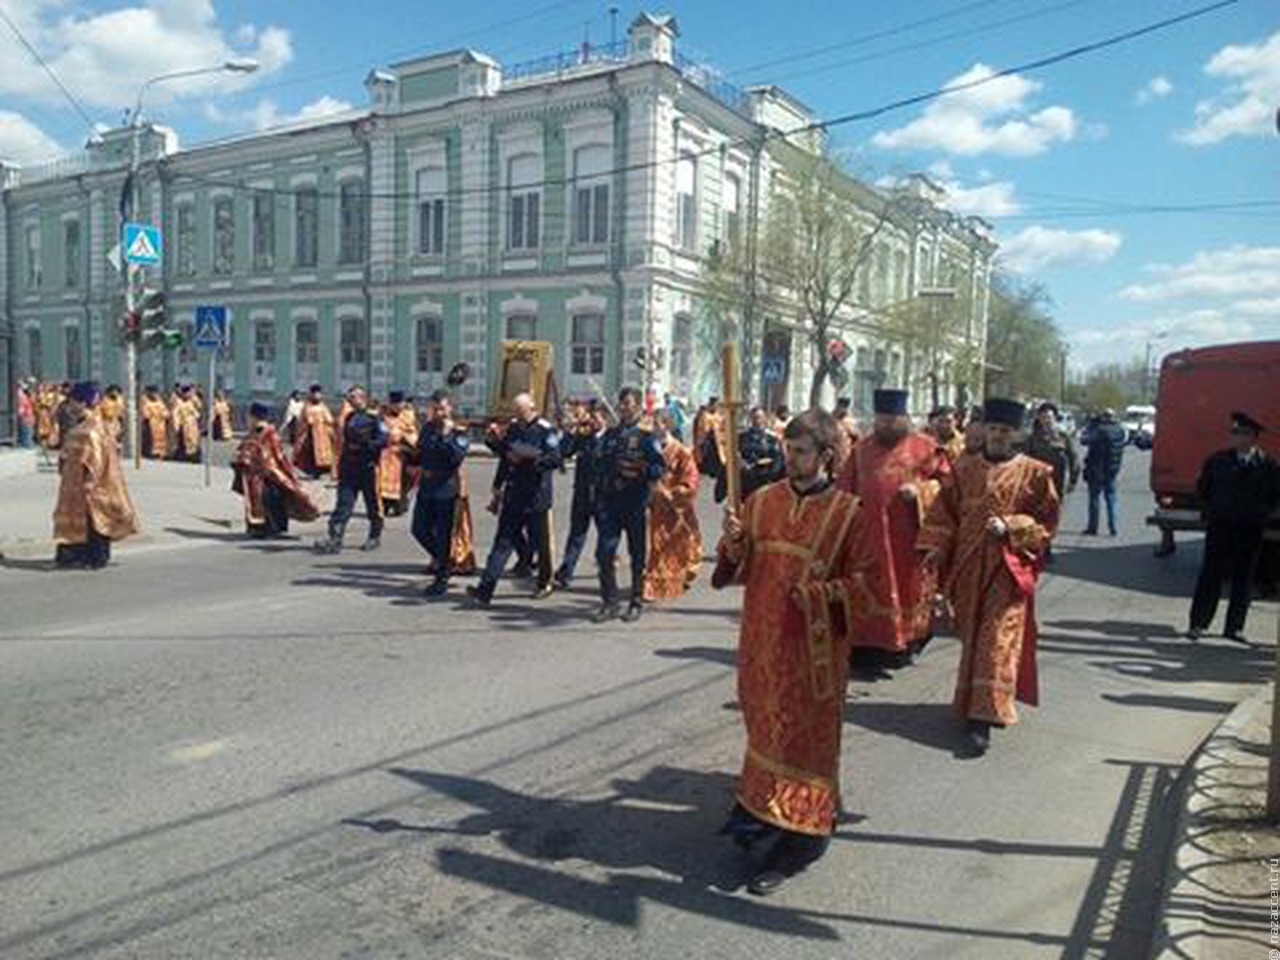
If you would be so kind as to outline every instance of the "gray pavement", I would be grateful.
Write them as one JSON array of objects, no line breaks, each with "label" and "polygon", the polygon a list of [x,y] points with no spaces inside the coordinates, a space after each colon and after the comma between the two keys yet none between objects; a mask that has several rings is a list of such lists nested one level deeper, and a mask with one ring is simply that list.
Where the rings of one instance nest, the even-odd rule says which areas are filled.
[{"label": "gray pavement", "polygon": [[[956,760],[957,730],[948,709],[958,649],[942,637],[919,666],[879,682],[857,681],[850,688],[843,771],[848,816],[828,857],[811,873],[766,901],[736,890],[742,864],[717,830],[743,748],[732,669],[738,595],[710,591],[706,575],[682,602],[651,610],[639,625],[591,626],[593,564],[583,563],[575,590],[536,604],[524,598],[528,585],[505,582],[491,612],[421,602],[422,558],[396,519],[380,553],[313,557],[303,541],[252,544],[224,525],[239,509],[229,492],[213,518],[198,493],[151,544],[122,548],[103,573],[50,573],[39,560],[6,560],[0,579],[0,957],[780,957],[1139,957],[1148,954],[1174,819],[1174,786],[1184,764],[1224,714],[1267,676],[1273,650],[1180,639],[1199,550],[1190,542],[1168,561],[1151,557],[1145,455],[1133,456],[1123,477],[1123,536],[1081,539],[1083,497],[1069,502],[1056,564],[1040,595],[1043,701],[981,761]],[[480,549],[488,548],[493,520],[477,508]],[[485,490],[490,464],[473,464],[473,491]],[[21,499],[2,500],[0,538]],[[708,494],[701,507],[707,530],[718,526]],[[152,492],[134,487],[145,521]]]}]

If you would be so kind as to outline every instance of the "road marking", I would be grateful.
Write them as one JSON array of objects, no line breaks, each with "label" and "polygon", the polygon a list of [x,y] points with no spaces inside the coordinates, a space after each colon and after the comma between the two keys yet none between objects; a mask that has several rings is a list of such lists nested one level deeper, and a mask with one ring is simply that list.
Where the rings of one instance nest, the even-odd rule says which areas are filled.
[{"label": "road marking", "polygon": [[230,741],[225,739],[218,739],[178,747],[171,751],[170,758],[175,761],[182,763],[191,763],[206,760],[223,752],[230,746]]}]

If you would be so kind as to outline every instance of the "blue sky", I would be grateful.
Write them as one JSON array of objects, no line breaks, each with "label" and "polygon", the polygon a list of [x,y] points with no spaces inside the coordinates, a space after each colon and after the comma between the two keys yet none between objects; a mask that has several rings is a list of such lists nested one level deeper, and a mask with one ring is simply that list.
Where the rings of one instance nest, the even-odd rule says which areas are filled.
[{"label": "blue sky", "polygon": [[[876,180],[924,170],[946,186],[958,211],[984,215],[996,225],[1009,271],[1047,286],[1077,366],[1140,355],[1152,339],[1157,352],[1206,342],[1280,337],[1280,143],[1272,117],[1280,102],[1280,7],[1272,0],[1243,0],[1219,12],[1132,43],[832,132],[834,144],[859,175]],[[263,67],[253,78],[211,78],[157,90],[149,113],[177,129],[185,145],[365,102],[362,80],[368,67],[467,44],[511,64],[609,35],[608,3],[474,0],[466,4],[386,0],[366,7],[285,0],[136,0],[131,4],[53,0],[0,0],[2,8],[77,96],[94,122],[118,123],[140,81],[157,72],[242,55],[255,56]],[[1192,9],[1206,0],[920,0],[895,4],[800,0],[783,3],[693,0],[643,7],[619,4],[619,32],[640,9],[677,15],[683,52],[718,67],[736,84],[777,83],[829,118],[1009,67]],[[0,26],[0,155],[28,161],[82,145],[87,127],[4,25]],[[1127,207],[1206,205],[1252,206],[1151,215]]]}]

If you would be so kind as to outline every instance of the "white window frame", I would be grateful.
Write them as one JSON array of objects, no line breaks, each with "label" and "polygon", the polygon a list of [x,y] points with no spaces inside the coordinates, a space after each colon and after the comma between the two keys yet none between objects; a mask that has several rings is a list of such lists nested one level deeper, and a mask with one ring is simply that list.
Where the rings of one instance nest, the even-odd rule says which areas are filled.
[{"label": "white window frame", "polygon": [[[368,256],[369,212],[368,197],[363,173],[345,173],[339,176],[337,211],[338,264],[347,266],[364,264]],[[347,232],[352,229],[345,206],[349,199],[347,190],[355,186],[354,202],[358,216],[354,226],[355,236],[352,240]]]},{"label": "white window frame", "polygon": [[[320,230],[320,200],[318,186],[313,181],[294,186],[291,232],[293,251],[293,266],[298,269],[309,270],[317,268],[319,264]],[[304,197],[314,197],[315,206],[310,225],[312,238],[309,262],[302,257],[304,247],[303,240],[304,233],[302,229],[303,201]]]},{"label": "white window frame", "polygon": [[[321,348],[319,316],[313,310],[292,313],[290,320],[293,335],[291,364],[296,384],[308,384],[321,381],[321,365],[323,356]],[[314,331],[314,336],[306,342],[307,351],[314,350],[314,360],[300,358],[300,349],[303,345],[299,337],[299,330],[305,326]]]},{"label": "white window frame", "polygon": [[[540,186],[542,165],[540,155],[529,153],[521,153],[509,158],[506,163],[507,187],[506,250],[513,252],[524,252],[535,251],[541,247],[542,223],[542,192]],[[518,172],[517,165],[526,168]]]},{"label": "white window frame", "polygon": [[[250,196],[250,249],[251,271],[257,274],[268,274],[274,272],[276,264],[276,194],[268,189],[254,189]],[[259,223],[266,223],[265,237],[259,235]],[[264,218],[259,218],[259,207],[260,203],[267,213]],[[260,243],[265,239],[266,243]]]},{"label": "white window frame", "polygon": [[[598,310],[583,310],[574,312],[570,316],[570,373],[575,376],[603,377],[605,368],[605,355],[607,343],[605,312]],[[599,321],[599,337],[592,339],[587,339],[580,336],[579,321]]]},{"label": "white window frame", "polygon": [[41,224],[37,221],[23,223],[23,252],[26,266],[25,277],[25,289],[31,292],[39,291],[43,285],[43,270]]},{"label": "white window frame", "polygon": [[[254,390],[268,391],[276,389],[276,369],[279,353],[279,329],[274,312],[253,312],[250,317],[250,326],[252,331],[251,358],[251,385]],[[263,360],[263,342],[258,335],[260,330],[270,330],[270,357]]]},{"label": "white window frame", "polygon": [[[210,198],[211,276],[224,278],[233,276],[235,272],[236,216],[234,195],[229,192],[213,194]],[[219,208],[228,204],[230,209],[228,256],[224,268],[220,270],[220,251],[224,241],[219,229]]]},{"label": "white window frame", "polygon": [[[436,259],[445,257],[448,245],[448,230],[449,226],[447,169],[441,156],[440,164],[427,164],[414,169],[414,254],[421,258]],[[424,180],[433,181],[438,179],[438,183],[428,183],[429,190],[424,191]]]},{"label": "white window frame", "polygon": [[697,156],[690,151],[682,151],[676,164],[675,179],[675,214],[674,218],[675,236],[675,246],[684,251],[692,254],[698,251],[699,215],[699,165]]},{"label": "white window frame", "polygon": [[[344,390],[357,383],[363,383],[367,375],[370,353],[370,323],[361,313],[351,310],[344,310],[337,313],[336,333],[337,339],[337,360],[340,382]],[[345,336],[349,324],[357,324],[362,336],[350,342]],[[348,348],[357,351],[359,359],[348,361],[347,356]]]},{"label": "white window frame", "polygon": [[573,175],[570,193],[571,226],[570,245],[578,247],[598,247],[608,245],[612,237],[612,214],[613,189],[611,169],[613,149],[609,143],[587,142],[576,147],[571,154]]}]

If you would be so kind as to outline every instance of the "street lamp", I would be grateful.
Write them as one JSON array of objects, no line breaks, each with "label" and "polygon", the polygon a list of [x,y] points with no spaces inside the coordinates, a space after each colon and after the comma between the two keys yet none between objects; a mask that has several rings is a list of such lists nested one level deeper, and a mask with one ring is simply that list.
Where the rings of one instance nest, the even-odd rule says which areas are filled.
[{"label": "street lamp", "polygon": [[[139,205],[140,192],[138,181],[140,162],[140,137],[143,100],[148,89],[158,83],[198,76],[219,73],[251,74],[259,68],[258,61],[245,58],[231,58],[216,66],[180,70],[157,75],[145,80],[139,87],[129,122],[131,137],[131,155],[126,187],[129,191],[129,217],[136,217]],[[140,414],[138,398],[137,345],[136,337],[130,335],[126,343],[128,414],[128,450],[133,456],[136,469],[141,467],[140,434]],[[136,268],[126,262],[122,271],[126,311],[131,315],[135,309],[135,282]],[[123,258],[124,210],[121,204],[118,234]]]}]

